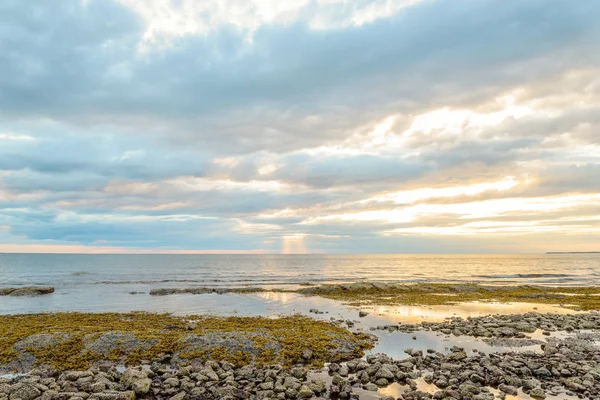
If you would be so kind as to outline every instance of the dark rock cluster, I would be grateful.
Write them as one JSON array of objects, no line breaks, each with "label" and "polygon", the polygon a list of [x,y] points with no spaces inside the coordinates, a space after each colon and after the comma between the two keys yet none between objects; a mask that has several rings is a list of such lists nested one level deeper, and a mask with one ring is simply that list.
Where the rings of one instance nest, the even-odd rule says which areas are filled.
[{"label": "dark rock cluster", "polygon": [[531,312],[523,314],[499,315],[493,315],[480,317],[464,318],[457,317],[449,318],[443,322],[422,322],[418,324],[403,324],[383,325],[371,328],[377,330],[399,331],[406,333],[425,330],[438,332],[449,335],[460,336],[485,337],[498,337],[525,338],[528,334],[540,329],[546,334],[557,331],[564,331],[571,332],[577,330],[600,330],[600,313],[566,314],[542,313]]}]

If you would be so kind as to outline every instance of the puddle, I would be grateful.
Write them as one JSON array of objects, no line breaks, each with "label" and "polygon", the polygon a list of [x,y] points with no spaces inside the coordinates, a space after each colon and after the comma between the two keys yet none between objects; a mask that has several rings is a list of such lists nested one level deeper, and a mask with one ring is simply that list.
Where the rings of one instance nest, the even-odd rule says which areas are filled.
[{"label": "puddle", "polygon": [[[575,399],[579,400],[578,396],[570,396],[566,394],[553,395],[546,393],[545,400],[575,400]],[[534,399],[527,394],[525,394],[520,388],[517,396],[511,395],[506,395],[504,400],[537,400],[539,399]],[[490,391],[498,397],[501,392],[496,389],[490,388]]]},{"label": "puddle", "polygon": [[[361,400],[375,400],[388,397],[392,397],[396,399],[400,397],[402,393],[410,389],[410,386],[400,384],[396,382],[385,387],[381,387],[377,392],[369,391],[363,389],[357,385],[352,388],[353,392],[359,395]],[[417,378],[415,382],[419,391],[432,394],[441,390],[433,384],[426,383],[422,378]],[[332,381],[332,377],[324,369],[320,372],[312,373],[308,375],[308,382],[312,379],[323,379],[329,387]],[[578,396],[570,396],[566,394],[552,395],[547,392],[545,400],[577,400]],[[505,396],[505,400],[536,400],[519,389],[518,396],[508,395]],[[499,399],[500,391],[491,387],[486,388]]]}]

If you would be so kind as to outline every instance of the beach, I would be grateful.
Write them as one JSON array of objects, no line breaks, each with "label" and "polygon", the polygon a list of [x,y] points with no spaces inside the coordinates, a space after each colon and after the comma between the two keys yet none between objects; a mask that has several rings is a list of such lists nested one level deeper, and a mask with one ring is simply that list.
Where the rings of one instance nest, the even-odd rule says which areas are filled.
[{"label": "beach", "polygon": [[[302,282],[286,285],[231,285],[205,286],[206,282],[115,284],[81,284],[85,287],[125,287],[115,299],[96,300],[94,292],[85,294],[76,283],[63,281],[58,287],[13,285],[0,288],[2,309],[0,320],[0,399],[174,399],[297,399],[301,398],[366,399],[594,399],[600,397],[600,313],[600,287],[574,285],[500,285],[484,281],[479,283],[385,282],[320,283]],[[147,290],[133,291],[130,285],[146,285]],[[131,300],[125,309],[121,296]],[[74,281],[83,275],[70,275]]]}]

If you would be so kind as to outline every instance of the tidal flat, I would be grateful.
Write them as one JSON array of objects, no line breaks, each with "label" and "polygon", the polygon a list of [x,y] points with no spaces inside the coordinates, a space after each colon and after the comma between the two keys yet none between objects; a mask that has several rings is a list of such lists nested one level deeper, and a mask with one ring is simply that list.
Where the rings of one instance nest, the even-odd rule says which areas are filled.
[{"label": "tidal flat", "polygon": [[[221,305],[213,314],[134,312],[81,312],[0,315],[0,375],[0,400],[107,399],[320,399],[502,399],[600,399],[600,314],[594,311],[596,288],[493,288],[475,285],[405,285],[411,289],[399,289],[397,284],[355,284],[304,286],[292,290],[210,291],[123,294],[132,298],[170,306],[208,302]],[[38,297],[60,296],[60,291]],[[566,300],[577,297],[575,304]],[[26,300],[18,296],[11,301]]]},{"label": "tidal flat", "polygon": [[359,282],[358,283],[311,285],[295,289],[286,289],[276,288],[270,289],[255,287],[209,288],[205,287],[183,288],[164,288],[151,290],[149,294],[153,296],[164,296],[176,294],[205,294],[214,293],[218,294],[235,293],[242,294],[268,292],[296,293],[308,296],[317,296],[340,301],[350,305],[445,305],[466,302],[500,302],[504,303],[517,302],[558,305],[577,310],[591,310],[600,309],[600,287],[594,286],[581,286],[575,287],[557,286],[535,286],[531,285],[517,286],[484,285],[478,284],[446,284],[424,283],[415,284]]}]

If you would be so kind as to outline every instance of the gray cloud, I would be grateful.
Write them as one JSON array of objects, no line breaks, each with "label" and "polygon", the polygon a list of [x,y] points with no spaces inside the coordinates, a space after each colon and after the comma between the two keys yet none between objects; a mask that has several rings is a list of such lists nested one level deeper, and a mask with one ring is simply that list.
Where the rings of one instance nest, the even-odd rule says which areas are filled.
[{"label": "gray cloud", "polygon": [[[362,211],[388,210],[398,205],[368,202],[374,195],[393,191],[492,182],[511,176],[523,183],[510,191],[425,199],[414,204],[447,204],[515,197],[539,197],[598,192],[600,107],[598,2],[553,0],[455,2],[450,0],[426,1],[366,24],[315,30],[301,20],[286,24],[264,24],[251,35],[230,24],[215,25],[207,36],[183,35],[164,47],[141,47],[145,25],[133,11],[114,1],[9,1],[0,3],[0,225],[17,241],[68,243],[194,249],[277,249],[284,235],[303,235],[310,250],[344,252],[359,248],[366,252],[425,251],[433,246],[440,251],[481,251],[498,248],[490,241],[386,234],[393,228],[460,226],[462,222],[454,214],[421,215],[409,223],[353,220],[300,224],[311,218]],[[483,114],[503,109],[497,98],[510,92],[515,103],[531,110],[529,114],[487,125],[465,122],[457,133],[425,128],[403,136],[421,114],[440,108],[467,108]],[[549,218],[549,224],[574,225],[565,217],[592,217],[600,211],[586,203],[566,210],[490,216],[483,221],[524,222]],[[371,132],[389,115],[397,117],[386,136],[374,144]],[[317,15],[321,10],[313,3],[302,10],[303,15]],[[327,12],[335,16],[341,6],[330,5]]]},{"label": "gray cloud", "polygon": [[[44,116],[84,124],[121,124],[134,131],[159,131],[196,146],[208,146],[231,152],[263,148],[287,150],[338,139],[350,128],[374,115],[433,106],[468,103],[505,88],[595,64],[598,56],[588,50],[597,43],[599,30],[595,18],[599,5],[590,1],[576,2],[531,0],[522,2],[481,2],[474,4],[445,1],[421,3],[394,16],[352,29],[313,31],[302,25],[261,27],[255,33],[252,46],[244,43],[244,36],[225,25],[206,38],[192,36],[181,39],[171,48],[140,53],[137,47],[143,31],[140,22],[132,12],[112,2],[90,1],[86,7],[74,2],[51,3],[40,1],[26,8],[13,1],[4,6],[5,28],[0,43],[2,59],[0,107],[6,116]],[[314,113],[323,116],[321,122],[303,128],[301,121]],[[241,120],[227,118],[242,114]]]}]

